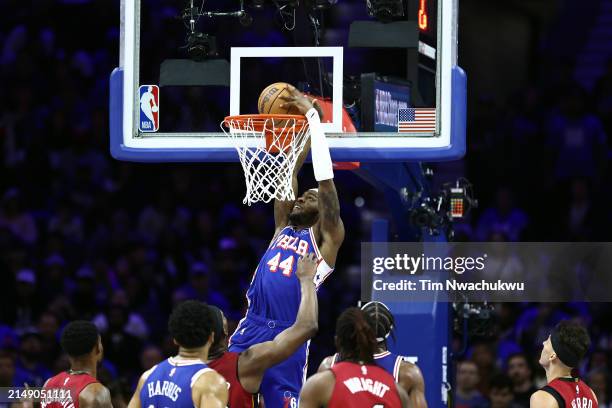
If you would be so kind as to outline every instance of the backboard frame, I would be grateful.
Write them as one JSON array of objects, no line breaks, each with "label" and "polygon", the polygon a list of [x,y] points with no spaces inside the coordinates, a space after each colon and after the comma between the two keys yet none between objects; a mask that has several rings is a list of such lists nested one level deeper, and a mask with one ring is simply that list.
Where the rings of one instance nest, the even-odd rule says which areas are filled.
[{"label": "backboard frame", "polygon": [[[457,66],[457,36],[458,0],[441,2],[438,18],[439,57],[437,63],[439,72],[437,88],[437,114],[439,118],[436,133],[432,136],[413,135],[382,137],[376,133],[360,133],[358,137],[337,132],[338,126],[330,123],[326,130],[333,161],[440,161],[457,159],[465,155],[466,137],[466,76],[463,70]],[[135,94],[139,85],[139,34],[136,29],[139,19],[137,11],[141,0],[122,0],[120,66],[113,71],[110,80],[110,139],[111,155],[118,160],[142,162],[237,162],[238,156],[230,142],[221,133],[178,133],[146,135],[139,134],[136,126]],[[255,47],[251,48],[235,47],[232,51],[231,71],[233,80],[240,71],[236,64],[242,57],[287,55],[287,48]],[[321,47],[313,52],[313,47],[305,47],[304,52],[314,54],[320,50],[321,56],[328,55],[336,59],[342,54],[342,47]],[[230,100],[230,114],[237,114],[239,104],[235,98]],[[334,100],[337,101],[336,85],[341,95],[341,81],[334,81]],[[342,60],[333,65],[342,69]],[[451,26],[453,30],[442,30],[444,26]],[[342,116],[334,112],[334,119]],[[340,103],[334,109],[340,111]]]}]

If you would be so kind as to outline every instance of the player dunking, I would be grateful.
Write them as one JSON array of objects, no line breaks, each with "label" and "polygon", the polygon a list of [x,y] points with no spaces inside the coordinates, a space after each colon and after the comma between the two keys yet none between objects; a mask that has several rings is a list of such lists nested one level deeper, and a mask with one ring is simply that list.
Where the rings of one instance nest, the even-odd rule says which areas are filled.
[{"label": "player dunking", "polygon": [[[307,117],[311,134],[311,150],[314,174],[319,188],[308,190],[295,201],[274,201],[275,233],[271,243],[259,262],[247,292],[248,306],[247,313],[230,339],[230,352],[243,352],[253,345],[272,340],[281,332],[292,325],[296,318],[300,301],[300,285],[295,273],[297,258],[313,252],[319,260],[314,282],[317,288],[333,270],[339,248],[344,238],[344,227],[340,217],[339,203],[333,177],[332,163],[328,146],[321,125],[319,115],[312,102],[293,87],[289,87],[289,97],[283,97],[285,107],[295,107]],[[260,391],[268,408],[294,407],[304,380],[308,346],[304,344],[287,360],[267,370],[262,381]],[[306,148],[296,166],[293,176],[293,189],[297,192],[297,175],[307,153]]]},{"label": "player dunking", "polygon": [[[102,360],[103,350],[101,339],[96,326],[88,321],[75,321],[68,324],[62,332],[60,343],[63,350],[69,357],[70,368],[67,372],[63,372],[49,379],[44,385],[44,389],[66,389],[70,391],[70,398],[74,408],[112,408],[111,398],[109,390],[96,380],[98,363]],[[42,408],[61,408],[68,405],[57,402],[42,403]]]},{"label": "player dunking", "polygon": [[[427,403],[425,398],[424,381],[422,374],[418,366],[405,360],[403,356],[396,355],[388,351],[386,339],[391,335],[394,328],[395,322],[393,315],[387,307],[382,302],[372,301],[363,305],[362,310],[368,317],[376,336],[377,344],[377,350],[374,356],[374,362],[393,376],[396,382],[399,383],[408,394],[410,402],[410,407],[419,408],[427,408]],[[336,364],[341,361],[339,352],[334,355],[325,358],[320,365],[318,372],[322,372],[332,367]]]},{"label": "player dunking", "polygon": [[337,321],[336,328],[336,344],[340,357],[340,362],[335,364],[329,369],[315,375],[308,379],[301,392],[299,403],[300,408],[315,408],[326,407],[330,408],[349,407],[380,407],[393,408],[408,407],[408,397],[402,387],[396,384],[393,376],[375,363],[374,357],[377,347],[376,336],[368,317],[363,311],[357,308],[349,308],[341,314]]},{"label": "player dunking", "polygon": [[293,325],[276,336],[274,340],[254,345],[241,353],[229,352],[227,344],[228,339],[227,326],[227,321],[221,310],[211,305],[215,319],[215,341],[211,347],[209,355],[209,366],[223,376],[230,385],[228,408],[251,408],[256,406],[256,395],[259,391],[261,382],[266,370],[291,356],[299,347],[316,334],[318,316],[317,297],[313,281],[317,267],[317,258],[311,253],[299,259],[296,274],[299,280],[301,289],[301,300],[296,320]]},{"label": "player dunking", "polygon": [[167,407],[221,408],[226,407],[228,398],[227,384],[221,376],[205,364],[208,358],[208,351],[212,342],[214,334],[212,330],[213,324],[212,312],[207,305],[201,302],[190,300],[179,304],[171,314],[168,324],[169,331],[174,341],[179,347],[179,352],[177,356],[169,358],[142,374],[135,392],[129,403],[128,408]]},{"label": "player dunking", "polygon": [[546,370],[547,385],[532,395],[530,401],[530,408],[598,408],[598,402],[593,390],[578,378],[571,376],[572,369],[578,366],[580,362],[590,347],[590,340],[586,329],[576,324],[561,321],[553,330],[548,339],[544,341],[539,363]]}]

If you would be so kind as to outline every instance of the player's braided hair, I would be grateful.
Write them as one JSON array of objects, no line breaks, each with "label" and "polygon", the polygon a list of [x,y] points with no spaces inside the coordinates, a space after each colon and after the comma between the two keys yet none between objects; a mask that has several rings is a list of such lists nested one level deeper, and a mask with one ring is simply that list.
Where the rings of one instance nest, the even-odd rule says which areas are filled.
[{"label": "player's braided hair", "polygon": [[377,343],[384,343],[390,334],[394,339],[393,330],[395,323],[394,317],[387,306],[384,303],[376,301],[371,301],[362,306],[361,310],[369,317],[369,321],[372,322],[376,337]]},{"label": "player's braided hair", "polygon": [[336,324],[336,345],[340,353],[342,360],[347,360],[358,361],[366,363],[372,363],[374,354],[377,347],[376,336],[372,327],[372,323],[368,321],[369,317],[359,308],[353,307],[344,311],[339,317]]}]

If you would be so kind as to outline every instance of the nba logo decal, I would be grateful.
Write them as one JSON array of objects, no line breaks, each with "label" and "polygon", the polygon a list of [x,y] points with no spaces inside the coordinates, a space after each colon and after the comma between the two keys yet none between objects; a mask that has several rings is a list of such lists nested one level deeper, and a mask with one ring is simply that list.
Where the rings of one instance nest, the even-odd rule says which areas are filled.
[{"label": "nba logo decal", "polygon": [[155,85],[142,85],[139,89],[140,105],[139,128],[140,132],[157,132],[159,129],[159,87]]}]

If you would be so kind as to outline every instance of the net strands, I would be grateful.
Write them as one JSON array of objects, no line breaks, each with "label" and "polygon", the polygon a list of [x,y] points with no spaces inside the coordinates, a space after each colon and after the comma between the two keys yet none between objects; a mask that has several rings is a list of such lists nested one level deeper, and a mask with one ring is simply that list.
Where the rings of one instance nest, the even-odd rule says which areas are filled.
[{"label": "net strands", "polygon": [[249,205],[258,202],[266,203],[276,199],[282,201],[296,200],[292,184],[293,174],[298,158],[303,151],[309,136],[308,124],[305,117],[297,115],[240,115],[225,118],[222,128],[226,134],[233,142],[238,154],[245,175],[246,191],[243,203]]}]

